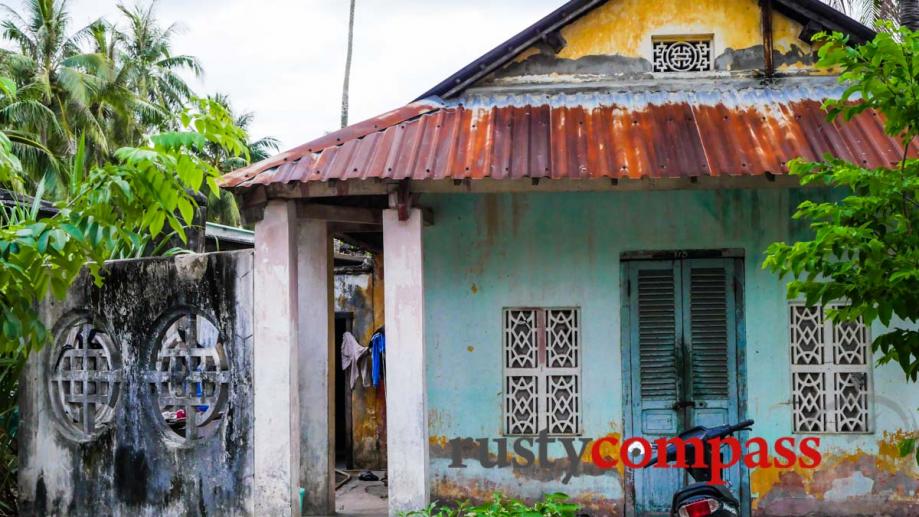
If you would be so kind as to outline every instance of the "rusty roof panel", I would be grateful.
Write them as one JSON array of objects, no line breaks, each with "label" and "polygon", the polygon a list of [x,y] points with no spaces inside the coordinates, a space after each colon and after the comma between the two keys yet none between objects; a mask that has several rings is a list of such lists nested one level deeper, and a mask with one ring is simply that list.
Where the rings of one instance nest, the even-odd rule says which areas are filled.
[{"label": "rusty roof panel", "polygon": [[824,80],[766,87],[756,86],[732,89],[719,85],[706,89],[659,91],[626,90],[614,92],[565,94],[499,94],[469,96],[447,104],[420,102],[330,134],[268,160],[224,176],[223,186],[240,189],[277,183],[370,179],[511,179],[548,177],[555,179],[622,178],[670,178],[704,176],[743,176],[787,173],[787,161],[797,157],[815,160],[827,153],[870,167],[888,166],[902,158],[902,145],[885,135],[879,115],[868,110],[848,122],[827,120],[820,103],[841,93],[841,88]]}]

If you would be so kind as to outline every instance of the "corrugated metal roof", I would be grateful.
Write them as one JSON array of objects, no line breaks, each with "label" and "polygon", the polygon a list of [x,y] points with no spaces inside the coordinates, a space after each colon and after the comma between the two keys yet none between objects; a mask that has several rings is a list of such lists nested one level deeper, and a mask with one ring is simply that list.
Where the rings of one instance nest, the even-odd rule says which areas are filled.
[{"label": "corrugated metal roof", "polygon": [[869,110],[848,122],[826,120],[821,101],[841,95],[841,88],[826,80],[794,81],[767,87],[732,88],[724,84],[681,90],[635,88],[603,93],[559,93],[473,94],[443,105],[421,102],[328,135],[269,161],[226,175],[223,185],[243,190],[257,185],[375,178],[401,180],[544,178],[561,179],[612,178],[670,178],[704,176],[744,176],[787,173],[787,161],[799,157],[816,161],[827,153],[870,167],[888,166],[902,159],[902,145],[885,135],[879,115]]}]

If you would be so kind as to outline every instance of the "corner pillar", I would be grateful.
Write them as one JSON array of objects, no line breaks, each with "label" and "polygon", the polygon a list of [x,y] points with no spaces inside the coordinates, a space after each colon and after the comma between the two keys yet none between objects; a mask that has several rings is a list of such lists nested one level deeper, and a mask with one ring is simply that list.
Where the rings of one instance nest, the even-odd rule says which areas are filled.
[{"label": "corner pillar", "polygon": [[334,442],[334,364],[334,333],[332,241],[329,234],[327,221],[318,219],[302,218],[297,222],[299,311],[299,394],[301,407],[300,416],[300,467],[299,478],[305,491],[302,515],[331,515],[335,513]]},{"label": "corner pillar", "polygon": [[399,512],[417,510],[428,505],[430,498],[430,475],[427,415],[424,332],[424,284],[422,243],[423,215],[419,208],[408,209],[408,220],[399,221],[399,209],[383,210],[384,264],[385,285],[384,291],[386,346],[386,408],[389,491],[389,515],[395,515]]},{"label": "corner pillar", "polygon": [[253,378],[254,414],[253,446],[254,456],[253,502],[255,515],[282,515],[295,516],[299,514],[300,424],[298,385],[298,270],[295,202],[274,200],[266,205],[263,217],[255,226],[254,308]]}]

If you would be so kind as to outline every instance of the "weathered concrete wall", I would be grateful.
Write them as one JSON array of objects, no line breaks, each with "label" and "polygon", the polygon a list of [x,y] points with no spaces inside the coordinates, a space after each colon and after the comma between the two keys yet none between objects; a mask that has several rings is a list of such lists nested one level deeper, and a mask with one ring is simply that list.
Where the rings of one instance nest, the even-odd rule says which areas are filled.
[{"label": "weathered concrete wall", "polygon": [[[335,272],[335,312],[350,312],[354,316],[352,333],[361,345],[369,344],[370,338],[376,329],[383,326],[383,288],[382,255],[376,255],[373,260],[373,266],[370,271],[350,273],[346,272]],[[351,409],[354,467],[358,469],[386,469],[386,413],[384,385],[365,388],[359,380],[352,391]]]},{"label": "weathered concrete wall", "polygon": [[[116,359],[112,369],[120,374],[105,373],[118,382],[118,396],[111,410],[111,422],[87,440],[50,403],[59,393],[49,380],[61,374],[56,343],[50,343],[31,358],[22,383],[21,469],[20,473],[21,507],[23,515],[251,515],[252,451],[252,340],[253,252],[241,251],[163,259],[120,261],[107,264],[105,286],[98,289],[84,273],[63,302],[51,301],[41,307],[45,323],[59,331],[79,317],[110,336]],[[162,348],[159,339],[165,333],[174,345],[193,342],[187,331],[169,331],[171,321],[192,311],[215,325],[218,332],[203,332],[210,325],[201,323],[195,340],[203,345],[200,365],[194,358],[190,370],[211,379],[204,389],[214,421],[195,429],[203,436],[196,438],[176,432],[163,421],[159,402],[177,394],[181,384],[196,386],[183,363],[185,344]],[[66,370],[106,370],[92,358],[68,360]],[[111,392],[97,386],[88,390],[70,385],[70,397]],[[167,360],[158,366],[158,353]],[[206,406],[190,407],[193,414]]]},{"label": "weathered concrete wall", "polygon": [[336,272],[334,280],[335,306],[335,312],[349,312],[353,314],[352,327],[352,333],[359,343],[366,345],[375,329],[373,297],[374,284],[373,279],[374,275],[372,271],[362,271],[360,272]]},{"label": "weathered concrete wall", "polygon": [[[801,190],[750,190],[488,195],[425,196],[421,202],[435,211],[437,224],[425,229],[426,335],[430,446],[434,499],[488,498],[493,490],[536,499],[546,492],[562,491],[571,495],[598,515],[622,513],[626,488],[621,470],[598,472],[582,462],[583,474],[564,485],[565,452],[557,443],[550,449],[551,469],[484,468],[477,459],[466,459],[466,469],[450,468],[448,439],[463,437],[502,437],[501,308],[519,306],[581,307],[583,438],[620,437],[624,431],[623,366],[620,344],[620,255],[626,251],[737,248],[745,252],[746,376],[748,415],[756,420],[754,434],[770,441],[792,433],[792,418],[787,305],[783,283],[760,267],[767,244],[802,234],[789,215],[801,197]],[[754,511],[761,515],[820,514],[919,514],[919,470],[911,458],[898,459],[893,446],[901,432],[916,429],[919,388],[905,383],[901,370],[895,365],[874,368],[874,433],[855,435],[822,435],[823,465],[815,471],[759,469],[750,474]]]},{"label": "weathered concrete wall", "polygon": [[[712,35],[714,71],[723,74],[746,76],[764,68],[761,13],[758,0],[708,0],[688,2],[680,0],[657,0],[653,2],[638,0],[610,0],[560,30],[566,45],[557,53],[543,42],[522,52],[515,60],[482,81],[481,86],[570,82],[598,80],[652,78],[652,37],[659,36]],[[773,13],[773,58],[777,73],[794,74],[815,73],[812,46],[799,38],[802,28],[801,24],[778,13]]]}]

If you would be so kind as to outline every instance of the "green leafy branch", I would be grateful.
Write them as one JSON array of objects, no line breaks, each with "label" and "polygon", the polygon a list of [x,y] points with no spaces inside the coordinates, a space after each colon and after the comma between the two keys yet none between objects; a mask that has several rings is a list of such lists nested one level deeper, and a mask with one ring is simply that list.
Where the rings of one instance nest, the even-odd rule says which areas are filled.
[{"label": "green leafy branch", "polygon": [[0,229],[0,306],[3,310],[0,326],[0,354],[35,349],[47,339],[47,331],[37,316],[37,303],[49,295],[63,297],[83,267],[87,266],[98,284],[102,284],[101,263],[126,250],[149,245],[168,227],[183,243],[188,239],[184,228],[192,224],[197,203],[194,196],[206,185],[215,190],[220,172],[198,154],[206,144],[213,143],[233,154],[245,154],[244,135],[225,108],[208,99],[198,99],[180,117],[182,130],[153,135],[145,146],[118,149],[112,163],[86,169],[82,141],[75,157],[67,197],[55,205],[57,213],[40,217],[41,187],[30,210],[20,208],[3,211]]},{"label": "green leafy branch", "polygon": [[[838,202],[805,201],[798,206],[793,218],[808,221],[815,235],[812,240],[792,243],[774,243],[768,248],[764,266],[783,276],[793,276],[787,287],[788,299],[803,297],[808,305],[842,304],[827,312],[836,321],[854,321],[861,318],[868,323],[876,320],[889,327],[896,317],[903,321],[914,322],[919,318],[919,219],[919,208],[914,201],[919,193],[919,161],[910,160],[900,169],[864,169],[839,159],[828,159],[822,163],[793,162],[791,168],[804,185],[819,184],[846,189],[850,194]],[[881,364],[893,361],[900,365],[909,380],[916,381],[919,376],[919,332],[909,329],[896,329],[877,337],[873,344],[874,350],[881,353]]]},{"label": "green leafy branch", "polygon": [[[871,169],[828,156],[820,163],[808,163],[797,159],[790,164],[791,173],[798,176],[803,185],[821,186],[839,195],[836,201],[805,201],[797,207],[794,218],[808,223],[813,235],[811,240],[792,243],[777,242],[769,246],[763,267],[779,274],[780,278],[791,276],[786,292],[789,299],[804,297],[808,305],[831,306],[827,314],[835,322],[863,320],[867,326],[876,321],[889,329],[874,339],[871,350],[880,355],[879,364],[896,363],[902,368],[908,381],[916,382],[919,377],[919,331],[915,330],[919,315],[919,161],[908,158],[919,128],[919,33],[887,24],[872,41],[853,47],[843,34],[819,34],[813,39],[820,44],[818,65],[840,70],[839,81],[847,86],[840,98],[824,102],[830,121],[840,117],[847,120],[870,109],[880,114],[885,133],[901,142],[902,158],[890,167]],[[901,455],[905,457],[915,451],[917,438],[914,434],[899,443]]]}]

